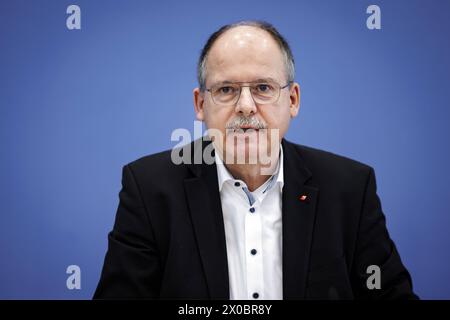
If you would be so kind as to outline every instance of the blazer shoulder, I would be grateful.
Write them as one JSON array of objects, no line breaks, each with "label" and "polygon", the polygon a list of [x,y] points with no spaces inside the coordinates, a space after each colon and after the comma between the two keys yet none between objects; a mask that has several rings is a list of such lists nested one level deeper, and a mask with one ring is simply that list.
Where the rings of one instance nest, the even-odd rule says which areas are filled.
[{"label": "blazer shoulder", "polygon": [[302,145],[298,145],[299,151],[301,155],[308,159],[326,163],[326,164],[338,166],[343,166],[352,167],[365,170],[369,170],[373,168],[369,165],[360,161],[338,154],[328,151],[307,146]]},{"label": "blazer shoulder", "polygon": [[188,176],[189,172],[184,164],[175,164],[172,158],[172,150],[168,149],[154,154],[146,155],[128,163],[124,166],[129,168],[137,180],[149,182],[152,181],[158,182],[165,181],[175,181],[181,178],[182,179]]},{"label": "blazer shoulder", "polygon": [[348,182],[362,179],[365,181],[374,169],[369,165],[354,159],[328,151],[298,144],[291,143],[300,156],[300,157],[304,162],[306,167],[310,170],[314,177],[329,180],[331,179],[337,181]]},{"label": "blazer shoulder", "polygon": [[133,168],[146,167],[151,167],[164,165],[171,161],[171,150],[165,150],[153,154],[149,154],[136,159],[126,164],[126,166],[133,167]]}]

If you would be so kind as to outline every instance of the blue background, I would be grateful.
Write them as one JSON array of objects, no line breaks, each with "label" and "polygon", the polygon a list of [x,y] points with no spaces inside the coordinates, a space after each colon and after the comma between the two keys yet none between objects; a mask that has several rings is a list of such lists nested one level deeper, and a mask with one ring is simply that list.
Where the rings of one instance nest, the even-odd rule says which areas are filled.
[{"label": "blue background", "polygon": [[[449,112],[450,90],[450,1],[363,1],[179,1],[0,1],[0,298],[55,299],[79,299],[91,297],[98,281],[107,244],[107,233],[112,227],[118,202],[122,166],[138,157],[173,147],[170,136],[175,127],[193,130],[192,90],[196,85],[195,66],[199,52],[209,34],[224,24],[243,19],[264,19],[274,24],[291,44],[296,59],[297,79],[302,89],[301,109],[287,136],[291,141],[324,149],[362,161],[374,167],[377,175],[378,188],[391,235],[412,275],[416,292],[423,298],[450,299],[450,191]],[[74,3],[81,7],[82,30],[67,30],[66,25],[66,7]],[[382,14],[382,30],[366,29],[366,8],[371,4],[379,4]],[[65,269],[72,264],[79,265],[82,271],[81,290],[67,290]]]}]

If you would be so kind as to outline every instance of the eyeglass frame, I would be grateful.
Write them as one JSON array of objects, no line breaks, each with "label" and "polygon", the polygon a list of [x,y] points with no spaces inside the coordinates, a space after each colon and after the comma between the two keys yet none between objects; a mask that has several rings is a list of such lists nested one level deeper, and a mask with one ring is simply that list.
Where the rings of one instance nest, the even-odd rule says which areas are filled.
[{"label": "eyeglass frame", "polygon": [[[252,87],[252,85],[242,85],[240,84],[250,83],[248,82],[224,82],[226,83],[217,84],[209,88],[205,88],[205,90],[209,92],[211,94],[211,98],[213,102],[217,105],[222,106],[226,106],[229,104],[223,104],[217,103],[213,97],[211,90],[211,89],[222,84],[223,85],[229,84],[230,85],[238,84],[239,86],[239,93],[236,100],[233,104],[230,103],[230,105],[235,105],[237,104],[240,98],[242,92],[242,88],[245,87]],[[277,102],[279,99],[281,90],[286,88],[291,85],[294,81],[288,81],[287,85],[281,86],[278,82],[274,81],[270,80],[271,81],[257,81],[253,83],[254,85],[268,83],[273,83],[279,86],[278,95],[275,100],[270,102],[261,104],[256,102],[252,92],[250,89],[250,92],[251,96],[255,104],[263,105]]]}]

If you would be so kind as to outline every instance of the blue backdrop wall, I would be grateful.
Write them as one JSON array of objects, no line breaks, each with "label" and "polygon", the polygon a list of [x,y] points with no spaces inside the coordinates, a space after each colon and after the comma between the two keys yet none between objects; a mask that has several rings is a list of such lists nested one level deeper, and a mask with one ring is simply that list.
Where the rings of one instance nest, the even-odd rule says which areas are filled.
[{"label": "blue backdrop wall", "polygon": [[[0,298],[55,299],[90,299],[97,284],[107,244],[107,234],[112,226],[118,202],[122,166],[138,157],[173,147],[170,136],[175,127],[193,129],[192,89],[196,86],[195,65],[199,52],[207,37],[221,25],[243,19],[264,19],[274,24],[291,44],[297,62],[297,80],[302,86],[302,99],[299,117],[293,122],[287,137],[293,141],[345,155],[373,166],[377,173],[378,188],[391,235],[412,275],[416,292],[423,298],[450,299],[450,187],[449,121],[450,117],[450,1],[384,1],[380,0],[318,1],[169,1],[1,0],[0,8]],[[81,267],[81,290],[67,290],[66,267],[73,264]],[[67,8],[71,3],[81,7],[81,31],[66,28]],[[381,31],[366,28],[367,6],[377,4],[381,10]]]}]

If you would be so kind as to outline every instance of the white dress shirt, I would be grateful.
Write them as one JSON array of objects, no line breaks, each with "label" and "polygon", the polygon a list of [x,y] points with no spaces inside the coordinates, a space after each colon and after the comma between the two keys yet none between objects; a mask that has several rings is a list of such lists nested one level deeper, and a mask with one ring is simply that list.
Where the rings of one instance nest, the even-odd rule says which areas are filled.
[{"label": "white dress shirt", "polygon": [[249,191],[244,181],[234,178],[226,168],[221,158],[216,153],[215,157],[224,223],[226,240],[230,295],[230,300],[245,299],[274,299],[283,299],[282,270],[282,190],[284,182],[283,163],[283,151],[280,144],[280,155],[276,171],[266,182],[253,192]]}]

